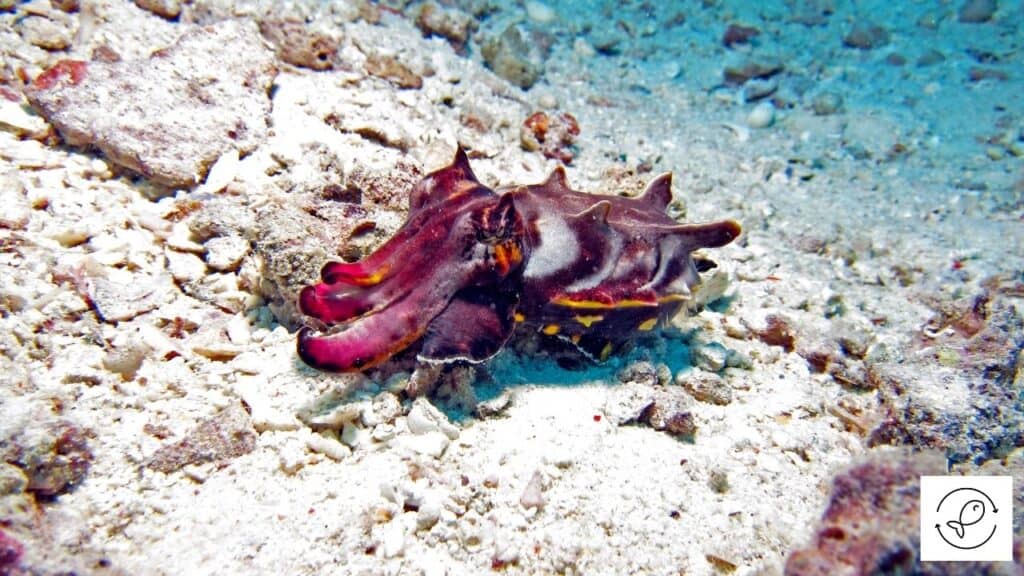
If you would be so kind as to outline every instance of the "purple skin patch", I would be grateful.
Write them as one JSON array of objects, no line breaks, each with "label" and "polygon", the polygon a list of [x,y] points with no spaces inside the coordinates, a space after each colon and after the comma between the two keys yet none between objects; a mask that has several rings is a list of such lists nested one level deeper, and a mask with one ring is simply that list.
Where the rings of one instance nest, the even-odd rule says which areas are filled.
[{"label": "purple skin patch", "polygon": [[570,190],[563,169],[557,168],[544,183],[491,190],[478,182],[461,147],[451,165],[428,175],[411,190],[409,218],[397,234],[366,259],[355,263],[330,262],[321,271],[322,282],[302,290],[299,300],[301,312],[333,327],[321,335],[306,327],[298,333],[298,355],[310,366],[329,371],[359,371],[371,368],[414,345],[419,346],[418,359],[430,362],[483,361],[497,353],[515,330],[536,330],[574,345],[590,358],[603,360],[630,336],[655,328],[677,312],[699,280],[691,251],[724,246],[740,235],[740,225],[731,219],[703,224],[679,224],[664,214],[671,197],[671,174],[660,175],[636,198],[592,195]]}]

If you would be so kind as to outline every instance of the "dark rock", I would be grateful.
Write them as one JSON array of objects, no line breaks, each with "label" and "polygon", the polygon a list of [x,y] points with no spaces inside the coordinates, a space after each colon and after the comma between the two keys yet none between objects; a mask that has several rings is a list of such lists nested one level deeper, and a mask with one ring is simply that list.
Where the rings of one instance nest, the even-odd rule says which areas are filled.
[{"label": "dark rock", "polygon": [[788,352],[793,351],[796,344],[796,337],[790,321],[782,316],[774,314],[769,314],[765,319],[765,327],[758,329],[754,329],[754,333],[760,340],[766,344],[776,346],[780,346]]},{"label": "dark rock", "polygon": [[745,26],[737,24],[730,24],[723,35],[722,42],[725,47],[730,48],[736,44],[747,44],[752,39],[760,34],[760,30],[755,27]]},{"label": "dark rock", "polygon": [[737,85],[741,85],[754,78],[768,78],[777,74],[783,71],[784,67],[781,62],[774,60],[769,60],[753,59],[741,63],[737,65],[730,65],[725,67],[723,74],[725,81],[730,84]]},{"label": "dark rock", "polygon": [[631,363],[618,372],[617,377],[621,383],[633,382],[649,386],[652,386],[658,383],[657,369],[653,363],[646,361],[639,361]]},{"label": "dark rock", "polygon": [[963,23],[984,23],[991,20],[998,8],[998,3],[994,0],[967,0],[960,8],[958,14],[958,20]]},{"label": "dark rock", "polygon": [[182,440],[158,449],[146,464],[148,468],[169,474],[187,465],[211,462],[223,462],[252,452],[256,447],[257,434],[249,415],[240,404],[233,404],[203,422],[186,434]]},{"label": "dark rock", "polygon": [[205,27],[190,28],[173,46],[158,51],[146,59],[115,62],[62,62],[41,75],[25,90],[30,103],[55,126],[70,145],[95,145],[112,161],[167,186],[190,186],[198,183],[215,160],[232,148],[247,153],[266,138],[270,101],[267,94],[276,72],[273,55],[263,44],[254,23],[232,20]]},{"label": "dark rock", "polygon": [[25,490],[39,497],[50,498],[66,493],[84,479],[90,467],[93,456],[88,447],[86,431],[65,420],[59,420],[28,430],[21,430],[13,437],[0,440],[0,458],[22,470],[27,480]]},{"label": "dark rock", "polygon": [[985,80],[1005,81],[1009,80],[1009,75],[1005,71],[993,68],[971,67],[968,74],[969,81],[974,82],[979,82]]},{"label": "dark rock", "polygon": [[0,529],[0,574],[5,575],[13,575],[20,574],[19,568],[24,548],[21,543],[10,536]]},{"label": "dark rock", "polygon": [[868,21],[862,20],[857,20],[849,32],[843,39],[843,44],[848,47],[866,50],[874,49],[889,43],[890,39],[890,35],[887,30],[878,25]]}]

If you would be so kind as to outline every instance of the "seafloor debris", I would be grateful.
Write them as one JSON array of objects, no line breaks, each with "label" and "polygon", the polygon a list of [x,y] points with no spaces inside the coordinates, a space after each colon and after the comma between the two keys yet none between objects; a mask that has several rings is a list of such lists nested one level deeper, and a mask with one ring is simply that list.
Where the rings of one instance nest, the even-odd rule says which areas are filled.
[{"label": "seafloor debris", "polygon": [[990,21],[993,17],[998,9],[998,2],[995,0],[966,0],[960,8],[958,12],[958,20],[963,23],[984,23]]},{"label": "seafloor debris", "polygon": [[253,23],[233,20],[191,29],[172,46],[154,53],[149,59],[115,62],[61,62],[40,76],[25,90],[31,104],[57,128],[66,141],[73,145],[95,145],[111,160],[167,186],[189,186],[199,182],[210,165],[227,150],[249,151],[265,139],[270,102],[267,94],[275,74],[273,54],[265,48]]},{"label": "seafloor debris", "polygon": [[940,296],[928,301],[937,314],[921,332],[920,349],[910,362],[868,365],[867,375],[871,388],[877,388],[884,418],[870,436],[871,445],[897,444],[944,449],[950,462],[980,462],[1005,456],[1013,447],[1024,445],[1024,361],[1021,353],[1024,321],[1017,310],[1012,294],[1003,292],[1001,280],[992,279],[981,293],[953,300]]},{"label": "seafloor debris", "polygon": [[420,89],[423,85],[422,77],[394,56],[372,53],[367,56],[365,65],[366,70],[370,75],[388,80],[400,88],[411,89]]},{"label": "seafloor debris", "polygon": [[512,83],[524,89],[528,89],[539,79],[541,72],[541,59],[539,51],[527,40],[517,24],[511,24],[502,33],[488,38],[482,42],[481,51],[485,64],[499,76]]},{"label": "seafloor debris", "polygon": [[14,436],[0,439],[0,459],[14,465],[22,470],[27,480],[25,490],[39,497],[50,498],[67,492],[84,479],[90,467],[93,457],[87,443],[87,432],[78,426],[65,420],[57,420],[41,427],[17,431]]},{"label": "seafloor debris", "polygon": [[416,24],[425,35],[437,35],[449,41],[457,52],[463,52],[471,34],[476,28],[476,21],[472,16],[454,7],[443,8],[434,2],[425,2],[419,9],[416,15]]},{"label": "seafloor debris", "polygon": [[259,29],[264,38],[273,45],[279,58],[287,63],[316,70],[326,70],[334,67],[338,49],[338,41],[335,36],[324,31],[313,28],[303,20],[294,17],[280,16],[269,16],[260,20]]},{"label": "seafloor debris", "polygon": [[567,165],[571,163],[576,154],[575,143],[576,139],[580,133],[578,122],[572,114],[565,112],[549,114],[543,111],[537,111],[525,119],[520,129],[520,143],[525,150],[532,151],[540,150],[545,157],[556,159]]},{"label": "seafloor debris", "polygon": [[169,474],[187,465],[211,462],[223,462],[247,454],[255,448],[257,435],[249,415],[240,404],[232,404],[198,425],[179,441],[158,449],[146,463],[148,468]]},{"label": "seafloor debris", "polygon": [[757,28],[752,26],[747,26],[733,23],[729,25],[723,35],[722,42],[725,47],[730,48],[737,44],[746,44],[759,35],[761,31]]},{"label": "seafloor debris", "polygon": [[886,29],[879,25],[862,19],[857,19],[847,34],[843,39],[843,44],[848,47],[864,50],[871,50],[880,47],[889,43],[890,39],[890,34]]},{"label": "seafloor debris", "polygon": [[731,64],[726,66],[723,71],[723,76],[726,83],[734,85],[741,85],[752,79],[762,79],[769,78],[784,71],[784,66],[782,62],[776,59],[770,58],[751,58],[735,64]]},{"label": "seafloor debris", "polygon": [[24,39],[30,43],[45,50],[54,51],[64,50],[71,46],[73,39],[73,31],[66,21],[67,17],[58,12],[45,16],[29,15],[18,23],[17,30]]},{"label": "seafloor debris", "polygon": [[0,574],[19,574],[18,569],[24,549],[21,543],[0,529]]},{"label": "seafloor debris", "polygon": [[180,0],[134,0],[136,5],[143,9],[151,12],[167,19],[175,19],[181,14],[182,8]]},{"label": "seafloor debris", "polygon": [[776,314],[769,314],[765,319],[765,323],[764,327],[751,328],[760,340],[766,344],[774,346],[780,346],[787,351],[792,351],[796,344],[796,336],[791,321],[780,315]]},{"label": "seafloor debris", "polygon": [[692,410],[693,400],[680,386],[658,386],[629,382],[616,387],[609,395],[604,411],[609,421],[616,425],[645,425],[659,431],[663,431],[684,441],[693,442],[698,429]]}]

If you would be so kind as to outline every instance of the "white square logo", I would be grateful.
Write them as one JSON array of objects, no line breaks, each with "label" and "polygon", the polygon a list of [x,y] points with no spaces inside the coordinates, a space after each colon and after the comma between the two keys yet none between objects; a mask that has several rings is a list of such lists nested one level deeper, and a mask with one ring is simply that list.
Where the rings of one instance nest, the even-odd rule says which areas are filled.
[{"label": "white square logo", "polygon": [[920,488],[921,561],[1012,561],[1012,530],[1013,480],[1011,476],[922,476]]}]

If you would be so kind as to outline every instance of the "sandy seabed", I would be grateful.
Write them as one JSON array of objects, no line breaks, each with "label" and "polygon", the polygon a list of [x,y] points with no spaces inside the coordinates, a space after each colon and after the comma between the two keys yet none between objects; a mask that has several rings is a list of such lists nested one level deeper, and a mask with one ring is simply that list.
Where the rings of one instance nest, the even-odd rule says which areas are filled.
[{"label": "sandy seabed", "polygon": [[[0,574],[473,574],[490,572],[600,574],[856,574],[921,567],[917,560],[916,473],[1002,473],[1016,476],[1017,550],[1021,549],[1024,247],[1024,78],[1020,64],[1024,7],[1005,2],[975,23],[949,3],[766,3],[753,12],[746,2],[582,3],[579,10],[533,2],[380,3],[164,2],[21,2],[0,13],[4,100],[0,118]],[[294,293],[329,259],[366,255],[401,225],[411,184],[449,161],[457,143],[468,149],[476,175],[489,186],[540,182],[563,160],[574,189],[601,194],[636,194],[658,172],[674,172],[673,215],[686,222],[735,218],[745,230],[737,242],[708,254],[719,266],[705,275],[704,305],[674,321],[671,332],[599,367],[568,371],[525,344],[477,368],[456,367],[428,400],[407,398],[410,363],[363,375],[330,375],[306,367],[296,358]],[[523,122],[537,111],[576,118],[580,135],[540,144]],[[686,414],[692,433],[674,436],[642,416],[657,401]],[[722,42],[730,23],[758,30],[732,42]],[[1020,564],[1004,563],[986,573],[1021,574]],[[843,485],[865,502],[841,500]]]}]

